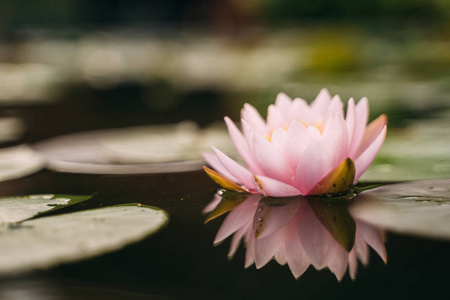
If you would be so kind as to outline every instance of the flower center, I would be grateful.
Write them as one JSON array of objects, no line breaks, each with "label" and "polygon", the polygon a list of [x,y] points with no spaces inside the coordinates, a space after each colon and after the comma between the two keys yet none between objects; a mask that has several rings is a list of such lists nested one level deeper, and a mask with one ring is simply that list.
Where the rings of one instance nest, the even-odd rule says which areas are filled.
[{"label": "flower center", "polygon": [[[314,127],[321,133],[319,134],[323,134],[324,128],[325,127],[323,122],[324,121],[320,120],[319,121],[312,125],[309,124],[305,121],[300,121],[304,126],[306,128],[310,127]],[[269,135],[268,133],[265,137],[270,143],[271,141],[273,132],[276,130],[274,129],[275,130],[270,130]],[[282,126],[281,128],[287,131],[289,126]]]}]

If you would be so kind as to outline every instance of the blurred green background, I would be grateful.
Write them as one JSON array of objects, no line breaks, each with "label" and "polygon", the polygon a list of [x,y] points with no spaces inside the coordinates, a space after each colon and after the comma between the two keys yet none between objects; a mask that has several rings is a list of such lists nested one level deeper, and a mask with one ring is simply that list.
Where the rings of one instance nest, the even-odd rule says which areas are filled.
[{"label": "blurred green background", "polygon": [[387,142],[375,164],[362,179],[367,180],[393,180],[441,178],[450,176],[449,131],[448,114],[450,103],[450,2],[443,0],[376,0],[355,2],[346,0],[294,1],[253,0],[249,1],[164,0],[154,1],[105,1],[45,0],[41,1],[3,0],[0,4],[0,98],[1,116],[23,119],[25,132],[20,142],[36,142],[48,137],[77,131],[147,124],[176,122],[191,119],[204,126],[227,115],[238,121],[240,108],[245,101],[253,104],[264,116],[267,105],[273,102],[277,93],[282,91],[291,96],[312,100],[321,88],[327,87],[332,94],[340,94],[345,103],[351,96],[357,100],[364,96],[369,97],[372,119],[382,113],[389,115],[389,130]]}]

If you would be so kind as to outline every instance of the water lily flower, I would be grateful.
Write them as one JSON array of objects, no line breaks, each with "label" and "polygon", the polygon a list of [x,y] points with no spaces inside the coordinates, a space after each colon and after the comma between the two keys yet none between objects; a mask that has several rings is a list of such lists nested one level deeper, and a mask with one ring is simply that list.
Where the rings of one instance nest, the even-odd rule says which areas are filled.
[{"label": "water lily flower", "polygon": [[[242,240],[246,247],[245,268],[255,264],[256,268],[261,268],[273,259],[282,265],[288,265],[294,277],[299,278],[311,265],[318,270],[329,268],[341,282],[348,268],[350,276],[354,281],[357,273],[358,259],[366,267],[369,262],[369,246],[374,249],[385,263],[387,259],[384,232],[379,229],[353,217],[355,228],[351,247],[345,249],[336,239],[318,218],[311,203],[304,198],[298,198],[280,205],[268,206],[261,205],[260,196],[253,194],[229,212],[218,232],[214,241],[215,246],[219,244],[227,238],[232,235],[228,258],[233,258]],[[212,212],[221,198],[216,194],[214,200],[205,208],[204,213]]]},{"label": "water lily flower", "polygon": [[357,181],[370,165],[384,142],[386,131],[387,117],[383,114],[368,125],[369,108],[367,98],[362,98],[356,105],[353,99],[349,99],[345,118],[342,100],[338,95],[332,97],[327,89],[322,89],[314,101],[309,106],[305,100],[298,98],[293,100],[283,93],[279,93],[274,104],[268,107],[267,120],[264,120],[255,108],[249,104],[245,104],[241,112],[242,133],[230,118],[224,117],[233,143],[245,166],[237,162],[215,147],[211,147],[215,153],[203,153],[205,160],[214,170],[204,167],[205,172],[222,187],[229,190],[262,194],[267,196],[280,197],[299,195],[317,195],[338,193],[346,191]]}]

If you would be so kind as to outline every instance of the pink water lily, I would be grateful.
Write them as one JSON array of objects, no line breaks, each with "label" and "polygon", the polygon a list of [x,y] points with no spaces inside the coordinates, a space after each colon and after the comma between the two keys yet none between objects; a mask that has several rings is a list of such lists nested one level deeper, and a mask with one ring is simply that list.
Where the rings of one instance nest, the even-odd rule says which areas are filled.
[{"label": "pink water lily", "polygon": [[[214,241],[215,246],[219,244],[227,238],[232,236],[228,257],[232,258],[243,240],[246,248],[245,263],[246,268],[254,264],[258,270],[273,259],[282,265],[288,265],[293,275],[298,279],[311,265],[318,270],[328,268],[341,282],[348,268],[351,279],[356,279],[358,260],[366,267],[369,262],[369,246],[375,250],[385,263],[387,262],[387,255],[384,243],[385,239],[383,231],[355,218],[356,228],[353,247],[348,252],[336,241],[325,227],[318,219],[308,201],[298,199],[279,206],[272,206],[264,212],[264,228],[262,232],[258,232],[259,228],[257,223],[260,218],[258,211],[260,207],[260,195],[252,195],[228,214],[218,232]],[[205,208],[204,213],[212,211],[217,205],[221,198],[216,194],[214,200]]]},{"label": "pink water lily", "polygon": [[298,195],[312,195],[332,193],[334,187],[338,191],[346,189],[360,178],[372,162],[384,142],[386,131],[387,117],[382,115],[368,125],[369,108],[367,98],[362,98],[356,105],[353,99],[349,99],[346,113],[344,118],[343,103],[338,95],[333,96],[324,88],[310,105],[303,99],[297,98],[293,100],[283,93],[278,94],[275,104],[268,106],[267,120],[264,120],[255,108],[249,104],[245,104],[241,112],[242,133],[230,118],[224,118],[235,147],[246,166],[237,162],[218,149],[212,147],[214,153],[204,153],[204,158],[215,171],[205,167],[205,171],[220,185],[227,189],[276,197],[282,197]]}]

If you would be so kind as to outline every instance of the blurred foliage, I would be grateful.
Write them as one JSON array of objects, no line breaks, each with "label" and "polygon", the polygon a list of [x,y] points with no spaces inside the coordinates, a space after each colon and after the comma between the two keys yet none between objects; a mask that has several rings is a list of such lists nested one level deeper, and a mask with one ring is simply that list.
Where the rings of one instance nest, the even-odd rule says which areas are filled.
[{"label": "blurred foliage", "polygon": [[396,21],[418,21],[427,20],[439,22],[450,16],[450,2],[446,0],[368,0],[364,1],[342,0],[324,0],[310,1],[288,0],[281,1],[267,0],[238,1],[234,0],[154,0],[150,1],[138,0],[40,0],[39,2],[26,0],[1,0],[0,5],[0,24],[6,25],[38,25],[43,26],[93,24],[118,24],[123,25],[147,23],[152,24],[162,22],[180,23],[191,22],[207,22],[218,26],[249,25],[261,24],[260,20],[272,22],[294,22],[314,19],[323,20],[335,20],[344,21],[390,19]]},{"label": "blurred foliage", "polygon": [[419,21],[420,19],[431,18],[435,21],[441,21],[450,15],[450,2],[445,0],[368,0],[364,1],[342,0],[299,1],[293,0],[277,1],[275,0],[263,0],[264,4],[264,12],[268,19],[277,21],[280,20],[319,19],[336,20],[345,20],[352,21],[356,20],[387,19],[394,19],[395,21],[406,20],[412,20]]}]

